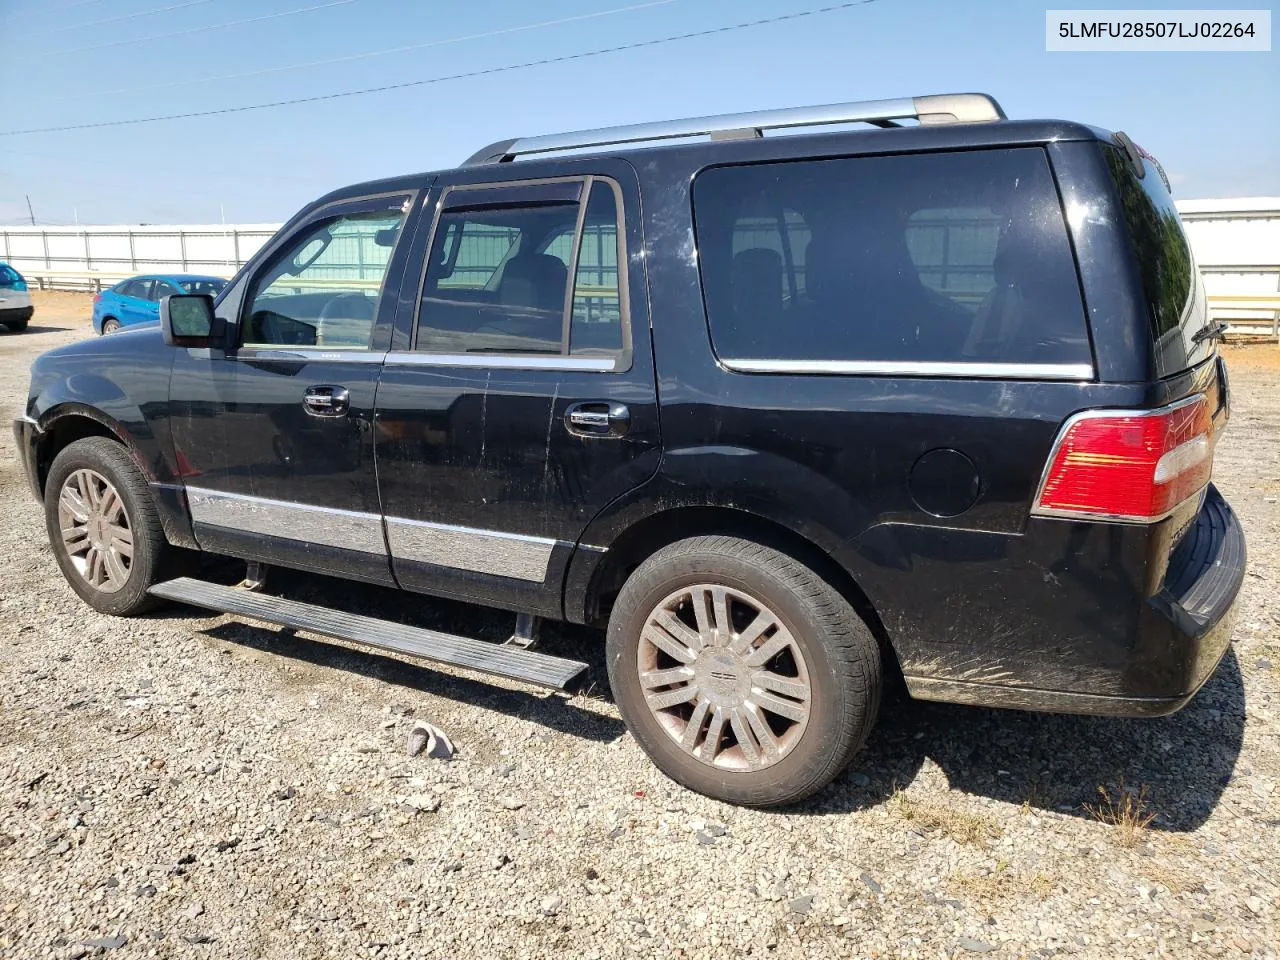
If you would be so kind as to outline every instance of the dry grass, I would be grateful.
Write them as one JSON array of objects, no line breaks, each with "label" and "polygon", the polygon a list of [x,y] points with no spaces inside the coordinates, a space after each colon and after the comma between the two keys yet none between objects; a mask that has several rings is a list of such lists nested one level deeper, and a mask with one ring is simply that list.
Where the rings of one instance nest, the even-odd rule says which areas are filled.
[{"label": "dry grass", "polygon": [[996,901],[1030,897],[1039,900],[1044,900],[1054,891],[1056,884],[1048,875],[1039,871],[1030,872],[1011,869],[1006,861],[999,860],[990,872],[982,874],[953,873],[948,879],[947,885],[950,892],[957,897],[963,897],[976,904],[986,904]]},{"label": "dry grass", "polygon": [[1145,879],[1168,890],[1170,894],[1176,895],[1198,889],[1202,886],[1202,881],[1189,873],[1170,864],[1163,863],[1157,860],[1142,864],[1139,874]]},{"label": "dry grass", "polygon": [[917,801],[910,798],[900,788],[895,790],[889,805],[895,814],[915,826],[922,834],[947,836],[959,842],[974,845],[984,845],[987,840],[998,838],[1002,834],[999,825],[987,818]]},{"label": "dry grass", "polygon": [[1113,838],[1121,845],[1127,847],[1135,846],[1157,814],[1149,808],[1147,787],[1143,785],[1136,791],[1126,787],[1121,777],[1113,789],[1105,785],[1098,786],[1099,802],[1095,804],[1084,804],[1084,809],[1098,821],[1117,828]]}]

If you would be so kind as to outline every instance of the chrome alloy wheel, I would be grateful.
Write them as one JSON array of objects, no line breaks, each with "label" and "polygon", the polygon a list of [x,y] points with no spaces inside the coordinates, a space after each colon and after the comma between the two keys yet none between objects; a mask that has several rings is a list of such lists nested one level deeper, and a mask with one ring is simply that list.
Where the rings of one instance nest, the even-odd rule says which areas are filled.
[{"label": "chrome alloy wheel", "polygon": [[812,694],[807,668],[799,645],[778,617],[758,600],[738,590],[715,584],[696,584],[671,593],[651,613],[641,633],[637,656],[640,684],[650,711],[669,736],[689,755],[706,764],[728,770],[757,772],[784,758],[801,738],[810,717]]},{"label": "chrome alloy wheel", "polygon": [[64,546],[74,568],[82,579],[95,589],[104,593],[115,593],[126,585],[132,567],[134,547],[133,534],[123,501],[113,484],[97,471],[85,468],[74,471],[66,479],[59,494],[58,519]]}]

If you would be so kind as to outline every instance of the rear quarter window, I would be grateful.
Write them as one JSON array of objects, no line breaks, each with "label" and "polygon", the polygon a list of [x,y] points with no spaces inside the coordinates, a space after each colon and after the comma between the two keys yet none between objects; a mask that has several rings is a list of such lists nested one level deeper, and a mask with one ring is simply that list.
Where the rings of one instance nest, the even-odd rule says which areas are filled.
[{"label": "rear quarter window", "polygon": [[694,216],[707,312],[714,347],[721,360],[764,361],[1013,364],[1091,365],[1092,359],[1074,261],[1046,154],[1037,147],[999,150],[787,162],[713,168],[700,174],[694,184]]},{"label": "rear quarter window", "polygon": [[1194,338],[1209,321],[1203,285],[1173,199],[1160,173],[1151,161],[1143,159],[1143,176],[1118,148],[1107,144],[1103,150],[1119,195],[1127,229],[1148,307],[1157,371],[1162,376],[1175,374],[1206,359],[1213,350],[1213,340],[1202,338],[1198,343]]}]

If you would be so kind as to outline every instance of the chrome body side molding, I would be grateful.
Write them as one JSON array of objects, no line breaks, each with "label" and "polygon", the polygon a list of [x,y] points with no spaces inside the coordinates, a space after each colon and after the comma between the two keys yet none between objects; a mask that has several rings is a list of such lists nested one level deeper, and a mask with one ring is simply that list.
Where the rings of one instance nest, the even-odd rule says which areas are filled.
[{"label": "chrome body side molding", "polygon": [[435,565],[542,583],[557,539],[388,517],[385,521],[377,514],[314,506],[188,486],[187,495],[193,522],[285,540],[307,542],[383,556],[389,548],[392,559]]}]

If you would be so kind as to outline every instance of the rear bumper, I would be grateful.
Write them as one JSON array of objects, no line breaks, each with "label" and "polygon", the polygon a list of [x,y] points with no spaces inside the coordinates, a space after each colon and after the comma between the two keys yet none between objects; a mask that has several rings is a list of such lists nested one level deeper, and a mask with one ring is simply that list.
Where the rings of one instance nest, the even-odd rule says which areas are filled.
[{"label": "rear bumper", "polygon": [[0,308],[0,323],[15,322],[20,322],[30,320],[34,313],[34,306],[29,305],[20,307]]},{"label": "rear bumper", "polygon": [[41,432],[39,425],[34,419],[23,417],[12,422],[16,448],[32,493],[38,499],[42,499],[42,492],[40,487],[37,450]]},{"label": "rear bumper", "polygon": [[1032,671],[1017,672],[1004,683],[965,680],[944,676],[905,676],[910,694],[920,699],[1053,712],[1135,717],[1163,716],[1175,712],[1191,700],[1220,664],[1230,645],[1247,558],[1245,535],[1236,515],[1212,484],[1194,522],[1170,557],[1162,584],[1147,598],[1129,637],[1099,637],[1110,648],[1125,651],[1115,669],[1098,673],[1100,689],[1047,690],[1024,682]]}]

